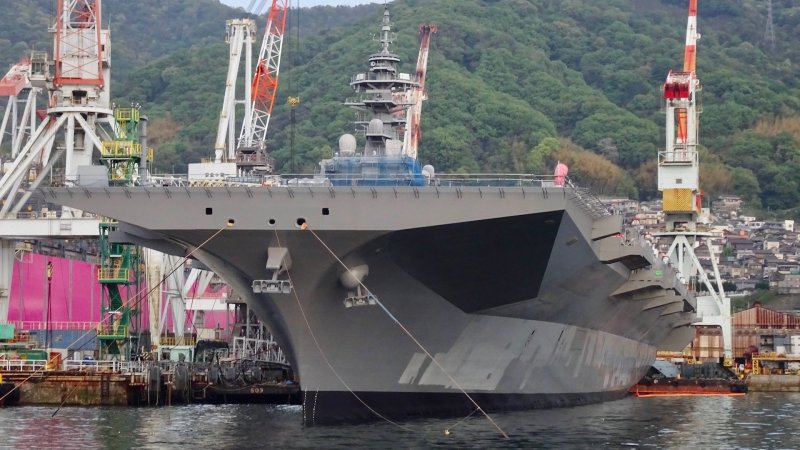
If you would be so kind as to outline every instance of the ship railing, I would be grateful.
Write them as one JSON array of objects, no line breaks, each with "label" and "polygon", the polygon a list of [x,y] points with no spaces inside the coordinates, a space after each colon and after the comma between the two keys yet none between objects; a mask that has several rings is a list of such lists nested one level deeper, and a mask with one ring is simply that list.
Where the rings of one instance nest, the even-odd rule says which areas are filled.
[{"label": "ship railing", "polygon": [[7,371],[35,371],[44,370],[48,364],[48,360],[37,360],[15,359],[0,359],[0,370]]},{"label": "ship railing", "polygon": [[188,176],[184,174],[163,174],[159,175],[154,175],[149,177],[149,184],[151,185],[167,187],[174,186],[178,186],[182,187],[188,185]]},{"label": "ship railing", "polygon": [[[10,215],[12,219],[55,219],[62,218],[62,210],[57,210],[25,211],[18,212],[14,215]],[[96,217],[96,215],[88,212],[80,212],[80,215],[76,218],[91,218]],[[76,217],[68,217],[72,219]]]},{"label": "ship railing", "polygon": [[237,360],[246,359],[286,364],[286,360],[281,348],[277,344],[274,340],[243,337],[235,337],[233,341],[233,347],[230,354]]},{"label": "ship railing", "polygon": [[[485,173],[481,174],[438,174],[431,180],[420,174],[376,174],[372,176],[357,173],[353,174],[290,174],[255,176],[245,178],[230,178],[230,184],[273,187],[282,186],[304,186],[338,184],[380,186],[411,186],[428,185],[442,187],[515,187],[564,188],[583,211],[595,218],[606,216],[612,214],[604,203],[587,188],[580,187],[567,177],[558,177],[554,175],[506,174]],[[152,177],[154,181],[162,180],[171,182],[178,179],[170,177]],[[185,186],[187,181],[183,177],[181,184],[161,184],[165,186]]]},{"label": "ship railing", "polygon": [[587,188],[579,187],[574,184],[570,179],[566,179],[564,185],[564,186],[572,195],[571,199],[588,215],[596,219],[597,218],[604,217],[612,214],[606,205]]},{"label": "ship railing", "polygon": [[26,330],[30,331],[35,330],[55,330],[59,331],[66,330],[80,330],[85,331],[94,330],[98,322],[80,322],[58,321],[45,322],[39,321],[18,321],[14,323],[16,330]]}]

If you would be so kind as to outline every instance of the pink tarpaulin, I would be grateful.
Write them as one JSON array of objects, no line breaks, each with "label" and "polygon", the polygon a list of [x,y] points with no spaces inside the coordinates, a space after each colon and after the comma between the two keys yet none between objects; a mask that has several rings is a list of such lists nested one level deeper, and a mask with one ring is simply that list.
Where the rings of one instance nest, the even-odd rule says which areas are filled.
[{"label": "pink tarpaulin", "polygon": [[98,322],[100,314],[101,288],[96,277],[96,265],[92,263],[53,257],[37,254],[26,253],[21,261],[15,260],[10,293],[9,322],[24,321],[43,321],[47,319],[45,315],[48,285],[46,270],[47,263],[52,261],[53,267],[52,278],[50,284],[50,321],[67,322]]},{"label": "pink tarpaulin", "polygon": [[[15,260],[11,286],[8,322],[22,322],[80,323],[89,322],[96,323],[101,320],[100,303],[102,298],[101,285],[97,281],[97,264],[31,253],[26,253],[22,260]],[[147,291],[144,286],[130,286],[130,297],[137,305],[141,315],[141,322],[144,329],[149,327],[147,305],[144,296]],[[187,310],[192,308],[192,297],[217,298],[220,304],[224,304],[229,290],[226,285],[215,284],[209,286],[205,293],[198,295],[191,291],[187,300]],[[229,321],[225,311],[207,311],[204,316],[204,324],[194,324],[195,327],[215,328],[219,326],[224,328]],[[53,265],[52,278],[50,282],[50,316],[48,321],[46,312],[48,283],[47,278],[47,262]],[[193,314],[190,310],[187,314],[187,331],[191,332]],[[172,329],[172,317],[168,307],[167,328]],[[125,286],[120,286],[123,302],[127,298]],[[142,297],[141,302],[137,302],[138,297]]]}]

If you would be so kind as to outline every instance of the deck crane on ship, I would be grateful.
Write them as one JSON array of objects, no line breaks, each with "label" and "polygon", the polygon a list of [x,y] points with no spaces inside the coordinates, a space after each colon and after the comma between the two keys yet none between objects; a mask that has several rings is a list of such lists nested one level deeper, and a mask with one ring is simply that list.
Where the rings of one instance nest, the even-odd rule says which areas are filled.
[{"label": "deck crane on ship", "polygon": [[712,252],[711,260],[715,281],[710,280],[695,253],[695,249],[704,241],[711,250],[709,239],[711,234],[703,230],[701,222],[702,208],[702,193],[699,186],[699,156],[698,149],[699,115],[702,111],[700,100],[702,86],[696,72],[697,42],[700,36],[697,31],[697,0],[690,0],[683,68],[680,72],[670,71],[663,86],[663,93],[666,109],[666,147],[658,156],[658,189],[662,192],[665,230],[655,235],[669,245],[666,256],[686,283],[694,281],[698,284],[702,283],[709,295],[697,296],[698,324],[721,326],[726,364],[732,360],[732,334],[730,308],[730,300],[724,292],[717,262]]}]

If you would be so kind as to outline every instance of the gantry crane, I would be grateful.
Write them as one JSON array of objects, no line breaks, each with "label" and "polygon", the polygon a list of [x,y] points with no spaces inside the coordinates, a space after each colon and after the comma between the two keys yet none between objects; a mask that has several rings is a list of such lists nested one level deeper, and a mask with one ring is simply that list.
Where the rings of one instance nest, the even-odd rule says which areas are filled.
[{"label": "gantry crane", "polygon": [[711,234],[698,229],[698,220],[702,211],[702,195],[699,185],[699,164],[698,143],[701,84],[696,72],[697,42],[700,36],[697,31],[697,0],[690,0],[683,69],[679,72],[670,71],[663,87],[663,95],[666,107],[666,148],[658,154],[658,188],[662,193],[665,231],[657,234],[669,247],[666,254],[672,264],[678,271],[682,280],[689,284],[703,284],[710,294],[697,297],[698,324],[720,326],[722,330],[724,352],[726,363],[732,359],[732,334],[730,310],[730,299],[726,297],[715,256],[712,251],[711,259],[716,285],[712,284],[694,251],[699,244],[705,241],[710,252],[712,248],[709,241]]},{"label": "gantry crane", "polygon": [[[0,180],[0,198],[4,203],[0,213],[1,218],[9,211],[18,210],[22,203],[15,200],[23,182],[29,178],[30,169],[41,165],[47,167],[57,134],[64,133],[64,146],[62,150],[65,155],[65,183],[69,185],[79,184],[79,168],[91,166],[93,150],[102,147],[100,136],[110,140],[110,134],[99,125],[106,123],[111,129],[115,126],[109,100],[110,60],[109,54],[110,44],[109,32],[101,25],[101,0],[56,0],[57,17],[51,31],[54,35],[54,52],[52,61],[45,52],[32,52],[30,60],[30,81],[34,87],[47,89],[49,102],[47,114],[19,152],[8,170]],[[40,174],[28,187],[29,192],[35,189],[44,178]]]},{"label": "gantry crane", "polygon": [[403,147],[403,154],[411,157],[415,159],[417,158],[418,147],[421,136],[420,127],[422,102],[427,99],[427,93],[425,87],[428,57],[431,35],[437,32],[437,26],[432,24],[424,24],[419,26],[420,44],[416,69],[416,76],[418,84],[407,92],[407,101],[412,104],[407,111],[406,131],[405,131]]}]

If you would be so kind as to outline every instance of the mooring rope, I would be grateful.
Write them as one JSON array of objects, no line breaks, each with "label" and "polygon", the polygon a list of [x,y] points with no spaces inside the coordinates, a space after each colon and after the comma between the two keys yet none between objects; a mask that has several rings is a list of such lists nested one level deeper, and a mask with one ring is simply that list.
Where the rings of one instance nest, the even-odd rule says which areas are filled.
[{"label": "mooring rope", "polygon": [[[404,430],[411,432],[415,431],[388,418],[381,414],[365,402],[358,394],[354,392],[334,367],[323,350],[313,330],[297,293],[297,289],[292,289],[297,305],[312,339],[316,347],[323,359],[334,375],[350,394],[352,394],[360,403],[377,417]],[[275,234],[278,246],[281,246],[280,239],[276,228]],[[292,280],[291,273],[287,271],[290,283],[294,286],[294,282]],[[317,400],[315,396],[314,405],[314,412],[315,412]],[[313,420],[314,413],[311,418]]]},{"label": "mooring rope", "polygon": [[[498,431],[507,440],[508,436],[504,431],[491,417],[466,391],[455,379],[433,356],[422,344],[386,307],[377,297],[374,297],[376,303],[409,337],[432,361],[447,377],[469,400],[485,417]],[[317,233],[308,226],[308,221],[302,224],[301,229],[310,232],[320,243],[348,273],[352,273],[350,269],[317,234]],[[353,278],[357,279],[359,284],[369,293],[371,292],[363,282],[354,276]]]}]

